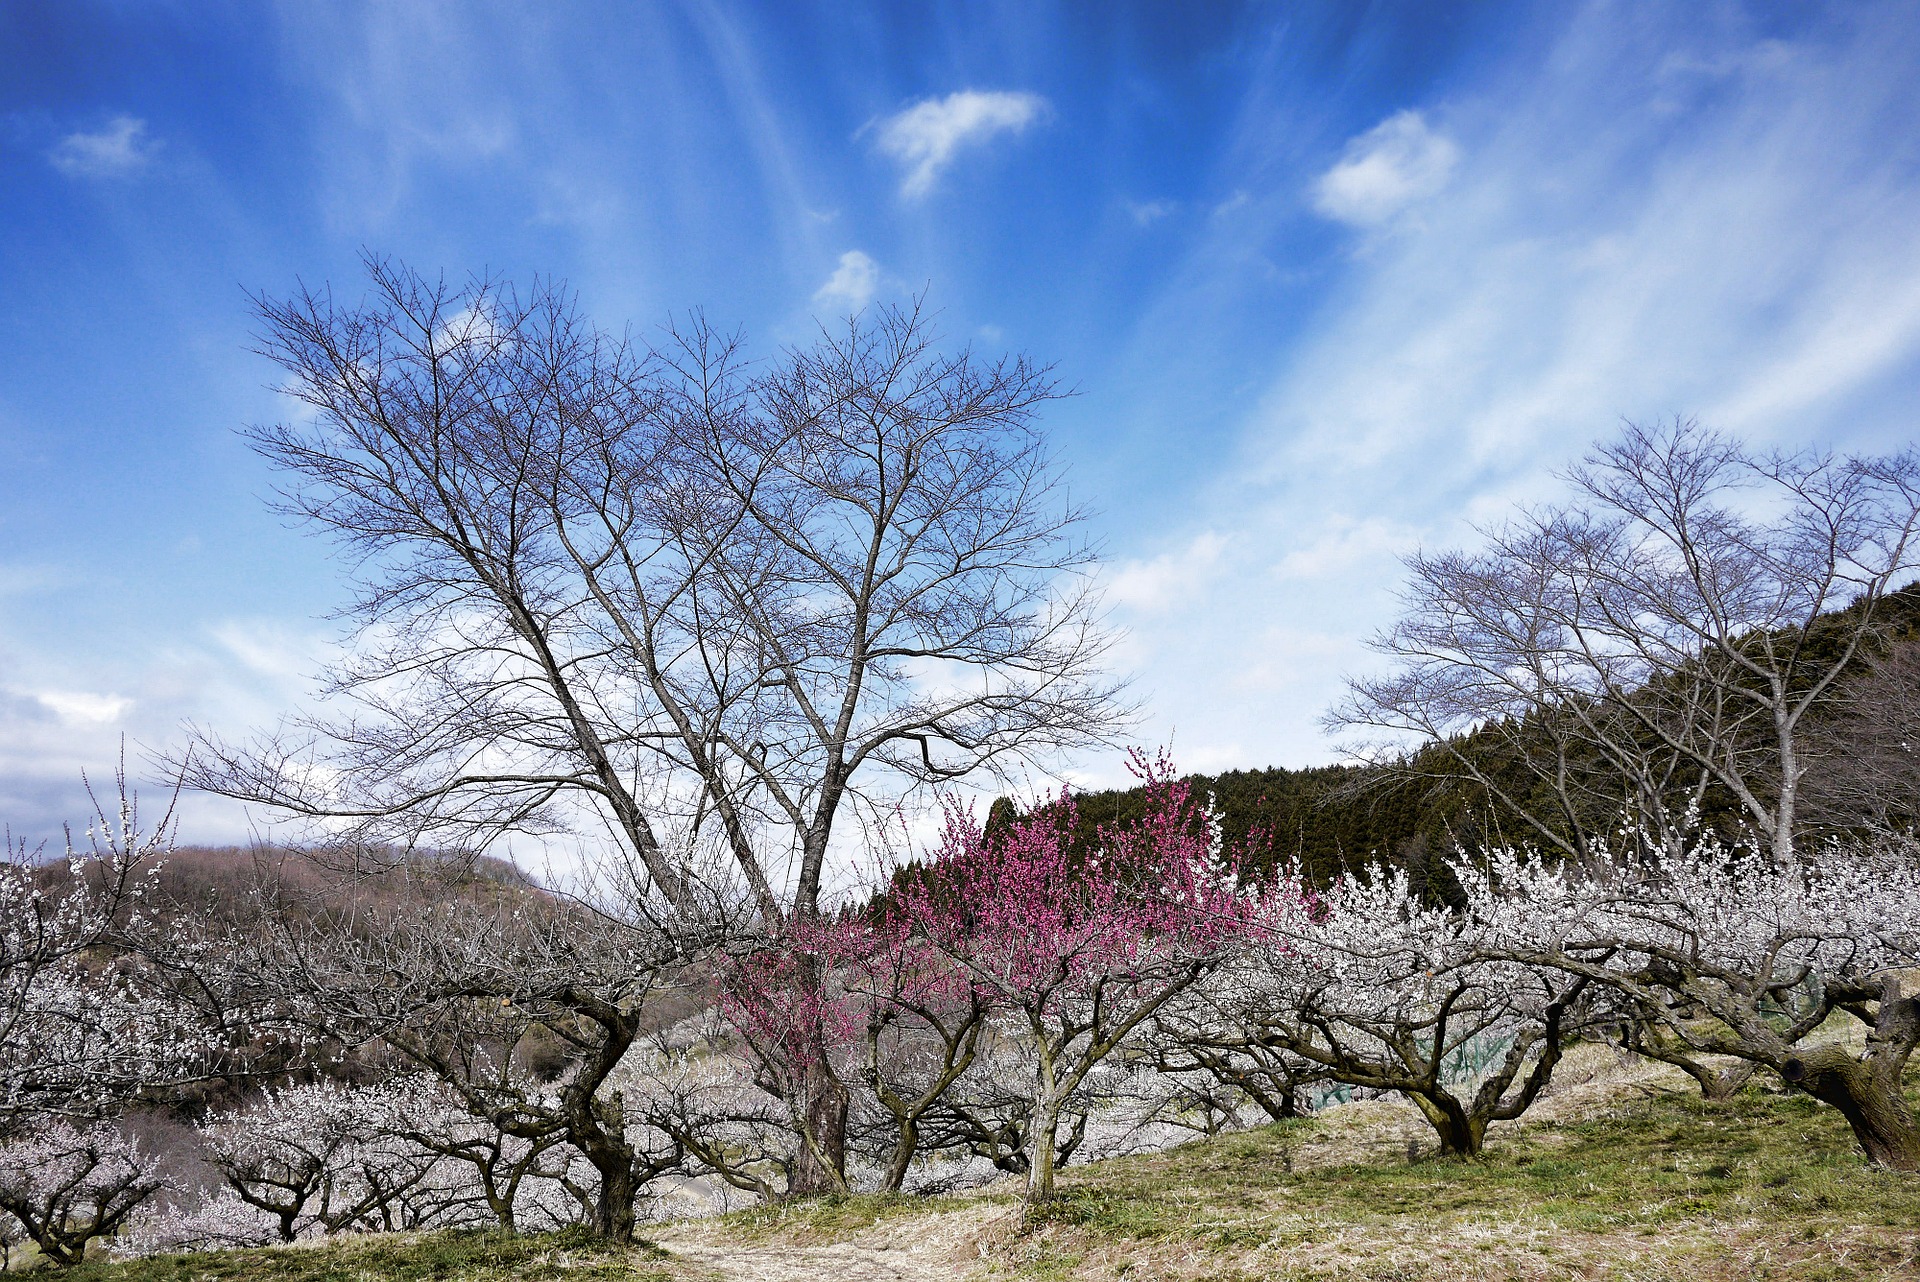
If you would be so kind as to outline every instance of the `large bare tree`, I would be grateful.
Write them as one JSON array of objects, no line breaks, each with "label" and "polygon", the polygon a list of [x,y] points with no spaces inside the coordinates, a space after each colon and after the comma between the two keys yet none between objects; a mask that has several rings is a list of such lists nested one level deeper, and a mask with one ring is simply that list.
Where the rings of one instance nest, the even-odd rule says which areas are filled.
[{"label": "large bare tree", "polygon": [[1570,500],[1521,512],[1483,535],[1482,548],[1412,556],[1403,618],[1376,643],[1395,663],[1385,676],[1352,681],[1349,696],[1327,719],[1333,728],[1374,733],[1391,754],[1424,745],[1401,765],[1469,787],[1507,834],[1580,858],[1627,817],[1667,850],[1676,850],[1700,805],[1724,807],[1786,864],[1794,859],[1811,729],[1887,622],[1886,599],[1916,567],[1914,534],[1920,522],[1920,455],[1857,457],[1823,453],[1761,454],[1685,420],[1654,429],[1631,426],[1569,473]]},{"label": "large bare tree", "polygon": [[[334,536],[360,567],[355,646],[326,676],[341,714],[295,720],[247,744],[199,733],[185,768],[189,784],[315,821],[341,849],[426,845],[481,850],[513,834],[575,834],[643,872],[683,920],[702,915],[695,854],[718,853],[763,930],[818,913],[836,835],[864,810],[881,817],[920,788],[1100,740],[1122,709],[1098,668],[1105,644],[1085,575],[1092,557],[1034,419],[1057,390],[1047,371],[1023,358],[985,359],[940,347],[922,311],[881,309],[757,367],[698,317],[651,348],[595,328],[551,281],[524,291],[486,279],[458,288],[370,259],[371,294],[349,306],[325,290],[260,301],[261,350],[284,369],[299,418],[249,433],[255,447],[282,470],[286,510]],[[812,1106],[829,1137],[846,1102],[822,1082]],[[831,1188],[840,1181],[802,1157],[795,1191]]]}]

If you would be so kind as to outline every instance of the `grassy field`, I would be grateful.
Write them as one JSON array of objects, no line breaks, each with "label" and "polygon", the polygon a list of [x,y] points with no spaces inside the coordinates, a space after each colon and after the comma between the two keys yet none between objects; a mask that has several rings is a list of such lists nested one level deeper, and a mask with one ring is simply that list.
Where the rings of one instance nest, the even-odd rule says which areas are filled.
[{"label": "grassy field", "polygon": [[1680,1094],[1628,1104],[1612,1115],[1511,1134],[1479,1161],[1433,1159],[1288,1170],[1307,1127],[1274,1128],[1087,1170],[1008,1249],[1011,1271],[1030,1277],[1386,1278],[1609,1277],[1654,1279],[1920,1277],[1920,1179],[1867,1168],[1835,1114],[1804,1098],[1753,1091],[1717,1106]]},{"label": "grassy field", "polygon": [[67,1275],[75,1281],[364,1282],[371,1279],[575,1280],[600,1279],[950,1279],[1351,1279],[1404,1280],[1609,1278],[1641,1280],[1920,1278],[1920,1179],[1867,1168],[1835,1113],[1786,1092],[1751,1089],[1731,1101],[1710,1105],[1683,1091],[1614,1095],[1604,1108],[1498,1133],[1481,1161],[1446,1160],[1418,1154],[1419,1130],[1397,1105],[1359,1104],[1308,1120],[1068,1171],[1059,1200],[1023,1221],[1013,1186],[940,1199],[856,1198],[778,1206],[649,1230],[661,1245],[613,1251],[576,1236],[511,1239],[482,1234],[447,1234],[89,1266]]}]

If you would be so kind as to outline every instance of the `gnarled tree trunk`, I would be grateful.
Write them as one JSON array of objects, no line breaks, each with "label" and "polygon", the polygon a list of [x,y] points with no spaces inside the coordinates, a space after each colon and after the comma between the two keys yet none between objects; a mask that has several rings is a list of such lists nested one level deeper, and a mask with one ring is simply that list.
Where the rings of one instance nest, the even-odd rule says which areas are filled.
[{"label": "gnarled tree trunk", "polygon": [[1870,1060],[1860,1060],[1840,1046],[1818,1046],[1804,1050],[1782,1062],[1780,1073],[1788,1082],[1842,1112],[1870,1162],[1900,1171],[1920,1171],[1920,1129],[1902,1091],[1898,1074],[1888,1075]]},{"label": "gnarled tree trunk", "polygon": [[1441,1154],[1450,1156],[1477,1156],[1482,1150],[1488,1118],[1474,1114],[1454,1096],[1442,1089],[1429,1092],[1406,1092],[1435,1130],[1441,1141]]}]

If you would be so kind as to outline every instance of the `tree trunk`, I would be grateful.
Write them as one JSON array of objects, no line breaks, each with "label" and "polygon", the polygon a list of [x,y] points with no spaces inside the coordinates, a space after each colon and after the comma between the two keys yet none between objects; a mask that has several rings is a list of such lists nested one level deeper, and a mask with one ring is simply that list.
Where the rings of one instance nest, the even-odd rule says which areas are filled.
[{"label": "tree trunk", "polygon": [[600,1176],[600,1186],[594,1208],[592,1229],[597,1236],[617,1242],[631,1241],[634,1236],[636,1185],[631,1157],[620,1153],[617,1160],[603,1160],[613,1156],[608,1150],[602,1150],[603,1157],[594,1157],[594,1164]]},{"label": "tree trunk", "polygon": [[807,1132],[802,1136],[789,1192],[797,1197],[847,1193],[848,1189],[844,1173],[849,1097],[845,1087],[817,1064],[808,1072],[804,1083],[807,1095],[803,1124]]},{"label": "tree trunk", "polygon": [[1704,1099],[1711,1102],[1721,1102],[1731,1098],[1750,1080],[1757,1067],[1752,1061],[1740,1060],[1724,1070],[1712,1067],[1650,1020],[1628,1022],[1621,1027],[1621,1045],[1627,1050],[1644,1058],[1678,1067],[1695,1080]]},{"label": "tree trunk", "polygon": [[1755,1071],[1755,1065],[1743,1061],[1727,1069],[1718,1071],[1704,1065],[1682,1065],[1695,1079],[1699,1085],[1703,1099],[1712,1102],[1723,1102],[1733,1097],[1750,1081]]},{"label": "tree trunk", "polygon": [[1821,1046],[1806,1049],[1783,1062],[1780,1072],[1787,1081],[1842,1112],[1870,1162],[1895,1170],[1920,1172],[1920,1130],[1900,1088],[1898,1076],[1890,1079],[1837,1046]]},{"label": "tree trunk", "polygon": [[910,1117],[901,1120],[897,1135],[895,1151],[886,1176],[882,1191],[888,1193],[896,1193],[901,1190],[917,1147],[918,1135],[917,1121]]},{"label": "tree trunk", "polygon": [[1037,1108],[1032,1127],[1033,1156],[1029,1165],[1026,1204],[1032,1206],[1051,1200],[1054,1195],[1054,1180],[1057,1161],[1057,1132],[1061,1108],[1059,1102],[1050,1101]]},{"label": "tree trunk", "polygon": [[592,1231],[599,1237],[623,1242],[632,1240],[635,1221],[634,1205],[638,1187],[634,1166],[634,1153],[625,1136],[624,1103],[621,1093],[615,1091],[602,1104],[597,1117],[593,1098],[576,1101],[576,1115],[593,1123],[570,1127],[569,1139],[595,1169],[600,1178],[591,1221]]},{"label": "tree trunk", "polygon": [[484,1196],[502,1231],[510,1234],[517,1232],[514,1207],[516,1190],[511,1188],[504,1194],[495,1189],[493,1180],[489,1178],[484,1181]]},{"label": "tree trunk", "polygon": [[1409,1093],[1410,1097],[1439,1135],[1442,1155],[1461,1156],[1478,1156],[1482,1150],[1487,1119],[1473,1117],[1461,1102],[1444,1091],[1430,1093]]}]

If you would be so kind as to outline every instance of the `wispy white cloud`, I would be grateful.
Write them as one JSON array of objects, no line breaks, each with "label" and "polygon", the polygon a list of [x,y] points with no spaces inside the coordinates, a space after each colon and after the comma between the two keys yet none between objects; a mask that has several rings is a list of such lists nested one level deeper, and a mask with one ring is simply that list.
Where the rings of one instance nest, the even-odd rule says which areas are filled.
[{"label": "wispy white cloud", "polygon": [[878,262],[860,250],[851,250],[842,254],[834,271],[829,278],[813,295],[815,302],[841,305],[856,311],[865,306],[879,287],[880,273]]},{"label": "wispy white cloud", "polygon": [[1215,219],[1222,218],[1235,214],[1251,205],[1253,199],[1246,190],[1236,190],[1232,195],[1216,203],[1210,212]]},{"label": "wispy white cloud", "polygon": [[1274,575],[1281,580],[1319,580],[1350,576],[1388,564],[1414,549],[1418,541],[1415,531],[1392,520],[1378,517],[1354,518],[1337,514],[1324,523],[1312,542],[1296,547],[1284,554],[1274,566]]},{"label": "wispy white cloud", "polygon": [[1137,225],[1144,227],[1159,221],[1174,213],[1179,207],[1177,202],[1165,199],[1156,199],[1144,202],[1131,200],[1124,201],[1126,210]]},{"label": "wispy white cloud", "polygon": [[1421,113],[1404,109],[1349,142],[1340,160],[1314,183],[1314,208],[1327,217],[1358,226],[1373,226],[1384,222],[1416,202],[1435,195],[1445,187],[1459,159],[1459,148],[1452,140],[1430,129]]},{"label": "wispy white cloud", "polygon": [[54,168],[71,177],[96,179],[128,177],[144,169],[158,149],[160,143],[148,137],[146,121],[135,117],[118,114],[101,129],[93,132],[78,131],[64,136],[47,155]]},{"label": "wispy white cloud", "polygon": [[[100,785],[124,750],[129,773],[157,814],[168,792],[167,781],[149,768],[148,753],[181,744],[181,722],[191,721],[237,737],[274,724],[280,716],[314,708],[313,672],[334,650],[325,634],[270,619],[221,620],[199,634],[151,635],[141,645],[119,653],[66,654],[9,634],[11,621],[0,616],[0,669],[8,672],[9,686],[0,687],[0,817],[17,836],[57,839],[62,823],[85,824],[91,805],[81,784],[83,772]],[[180,798],[183,839],[199,843],[247,840],[252,822],[242,807],[219,799],[191,795]]]},{"label": "wispy white cloud", "polygon": [[1163,614],[1204,596],[1209,579],[1218,567],[1229,540],[1215,531],[1205,531],[1195,536],[1180,547],[1149,559],[1138,559],[1119,562],[1107,581],[1107,602],[1134,616]]},{"label": "wispy white cloud", "polygon": [[1430,503],[1452,485],[1472,488],[1555,464],[1622,418],[1696,412],[1722,428],[1786,440],[1861,433],[1844,410],[1879,379],[1920,370],[1920,181],[1887,155],[1878,122],[1917,105],[1898,59],[1864,35],[1847,47],[1797,46],[1790,57],[1724,58],[1711,91],[1687,100],[1686,128],[1673,127],[1667,72],[1648,72],[1638,110],[1617,109],[1623,34],[1579,26],[1556,57],[1554,78],[1532,77],[1474,110],[1473,164],[1448,191],[1425,202],[1419,233],[1398,238],[1356,266],[1349,291],[1275,382],[1255,436],[1280,469],[1359,468]]},{"label": "wispy white cloud", "polygon": [[[623,194],[600,173],[563,165],[552,154],[533,165],[521,149],[526,141],[514,81],[524,62],[538,63],[542,50],[531,25],[514,14],[502,14],[496,44],[486,43],[478,26],[431,5],[395,4],[362,8],[292,5],[273,10],[290,80],[314,91],[311,118],[305,122],[314,182],[328,203],[327,215],[355,229],[381,224],[414,198],[436,171],[488,165],[496,177],[526,182],[532,189],[532,217],[541,224],[592,228],[603,224]],[[541,89],[563,93],[568,82],[553,81]]]},{"label": "wispy white cloud", "polygon": [[229,655],[240,662],[249,672],[277,683],[288,692],[300,691],[330,647],[316,634],[294,628],[283,622],[264,618],[221,620],[208,629],[209,636]]},{"label": "wispy white cloud", "polygon": [[881,152],[899,162],[906,171],[900,191],[909,199],[925,195],[959,150],[1002,133],[1019,133],[1041,118],[1049,108],[1046,99],[1029,92],[963,90],[940,98],[927,98],[878,123],[876,145]]},{"label": "wispy white cloud", "polygon": [[54,713],[67,725],[110,725],[119,721],[132,705],[132,700],[121,696],[92,693],[83,691],[39,691],[34,696],[36,700]]}]

